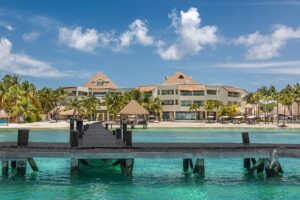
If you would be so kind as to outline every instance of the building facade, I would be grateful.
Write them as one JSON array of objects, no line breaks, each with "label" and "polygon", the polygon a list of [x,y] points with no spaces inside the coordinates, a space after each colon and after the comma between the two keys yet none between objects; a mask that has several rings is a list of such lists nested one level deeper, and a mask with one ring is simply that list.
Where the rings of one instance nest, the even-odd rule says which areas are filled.
[{"label": "building facade", "polygon": [[[186,120],[188,121],[203,120],[207,119],[207,116],[216,116],[216,112],[207,112],[204,108],[204,102],[207,100],[217,100],[221,101],[225,105],[230,105],[234,104],[241,107],[241,112],[243,112],[244,103],[242,100],[247,93],[244,89],[232,87],[233,86],[216,85],[200,84],[195,81],[191,76],[188,76],[180,72],[177,72],[171,76],[165,78],[165,81],[161,84],[157,85],[145,86],[140,86],[139,88],[141,92],[149,94],[153,97],[157,97],[161,100],[163,107],[163,120],[169,121]],[[200,105],[200,109],[197,111],[190,111],[190,107],[194,104]]]},{"label": "building facade", "polygon": [[[162,119],[166,121],[181,121],[183,120],[188,121],[203,120],[207,119],[207,116],[216,116],[216,112],[207,112],[204,108],[204,102],[207,100],[219,100],[225,105],[235,104],[241,106],[241,112],[243,112],[244,103],[241,99],[248,93],[243,89],[230,86],[203,84],[198,83],[190,76],[185,75],[181,72],[177,72],[169,77],[166,77],[163,83],[156,85],[140,86],[136,88],[120,88],[106,76],[101,72],[100,72],[90,80],[82,87],[64,87],[68,94],[65,102],[70,99],[77,97],[83,97],[89,95],[94,95],[102,102],[104,102],[104,98],[107,93],[121,93],[128,92],[134,89],[139,89],[142,93],[147,94],[153,98],[157,97],[160,99],[163,106],[163,114]],[[111,118],[107,110],[106,106],[99,106],[98,111],[98,120],[110,120]],[[199,104],[201,108],[197,111],[189,111],[192,104]]]}]

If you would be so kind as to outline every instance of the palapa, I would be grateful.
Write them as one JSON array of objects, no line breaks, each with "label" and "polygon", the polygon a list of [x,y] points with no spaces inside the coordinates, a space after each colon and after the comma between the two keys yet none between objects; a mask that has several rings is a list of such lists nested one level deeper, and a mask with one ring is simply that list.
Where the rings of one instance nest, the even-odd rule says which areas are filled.
[{"label": "palapa", "polygon": [[118,114],[123,115],[149,115],[149,112],[137,102],[135,100],[131,100]]}]

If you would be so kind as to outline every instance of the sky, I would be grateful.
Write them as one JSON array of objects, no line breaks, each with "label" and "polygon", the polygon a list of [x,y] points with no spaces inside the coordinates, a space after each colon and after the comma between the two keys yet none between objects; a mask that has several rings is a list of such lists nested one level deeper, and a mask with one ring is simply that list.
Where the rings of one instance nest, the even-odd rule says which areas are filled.
[{"label": "sky", "polygon": [[171,0],[167,1],[155,0],[91,0],[87,1],[83,0],[0,0],[0,76],[7,74],[16,74],[34,83],[39,87],[81,86],[100,70],[120,87],[132,87],[162,83],[165,77],[179,71],[192,76],[198,83],[231,85],[251,91],[263,85],[274,85],[279,88],[289,84],[300,82],[300,0],[260,0],[256,1],[236,0]]}]

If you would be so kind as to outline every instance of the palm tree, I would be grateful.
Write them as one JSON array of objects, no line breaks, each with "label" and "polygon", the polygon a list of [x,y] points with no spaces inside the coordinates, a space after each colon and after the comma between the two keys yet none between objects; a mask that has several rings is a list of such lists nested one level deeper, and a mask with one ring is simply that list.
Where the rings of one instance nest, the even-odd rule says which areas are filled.
[{"label": "palm tree", "polygon": [[300,109],[300,84],[298,83],[294,85],[294,100],[297,104],[297,118],[299,121]]},{"label": "palm tree", "polygon": [[289,85],[288,84],[285,88],[280,91],[279,98],[278,97],[279,103],[281,103],[283,106],[284,110],[284,114],[283,125],[281,126],[285,126],[286,109],[286,106],[289,110],[289,108],[292,104],[294,102],[293,93],[291,89],[291,86]]},{"label": "palm tree", "polygon": [[73,117],[74,119],[77,112],[78,115],[82,115],[84,112],[84,108],[82,99],[80,99],[77,97],[73,98],[75,99],[71,99],[68,103],[68,104],[65,109],[65,111],[69,110],[73,110]]},{"label": "palm tree", "polygon": [[149,104],[147,105],[149,105],[146,109],[153,113],[153,114],[160,119],[162,114],[163,109],[162,104],[159,98],[156,97],[156,98],[150,100]]},{"label": "palm tree", "polygon": [[219,108],[223,105],[221,101],[217,100],[206,100],[204,104],[204,108],[207,112],[211,112],[216,111],[217,115],[218,114]]},{"label": "palm tree", "polygon": [[83,106],[85,109],[86,115],[89,116],[90,121],[91,120],[93,119],[95,114],[97,110],[97,106],[101,105],[100,104],[99,98],[98,100],[94,95],[88,95],[88,96],[84,98],[82,102]]},{"label": "palm tree", "polygon": [[198,103],[194,103],[190,106],[189,110],[192,111],[194,111],[198,113],[198,117],[199,115],[199,110],[201,109],[201,105]]}]

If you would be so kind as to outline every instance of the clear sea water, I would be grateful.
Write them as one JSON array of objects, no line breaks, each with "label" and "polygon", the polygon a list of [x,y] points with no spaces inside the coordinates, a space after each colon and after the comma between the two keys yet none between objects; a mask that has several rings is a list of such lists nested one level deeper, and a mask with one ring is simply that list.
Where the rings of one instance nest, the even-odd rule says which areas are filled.
[{"label": "clear sea water", "polygon": [[[125,199],[148,200],[194,199],[213,200],[300,200],[300,159],[280,159],[284,172],[282,178],[269,178],[245,175],[242,164],[242,159],[237,158],[227,159],[205,159],[206,174],[204,178],[197,177],[189,173],[182,173],[182,160],[178,159],[135,159],[133,177],[124,177],[117,168],[106,167],[95,169],[84,169],[76,176],[70,176],[70,159],[47,159],[35,158],[40,171],[35,173],[28,168],[25,178],[21,178],[12,173],[7,178],[0,176],[0,200],[43,199],[41,200],[72,199],[101,199],[121,200]],[[150,129],[148,130],[135,130],[133,138],[135,142],[241,142],[241,135],[242,129]],[[300,143],[300,129],[285,130],[281,129],[276,130],[266,129],[255,130],[247,129],[250,134],[251,142],[286,143]],[[30,135],[30,141],[37,141],[68,142],[68,130],[33,130]],[[0,141],[15,141],[17,137],[16,130],[0,130]]]}]

